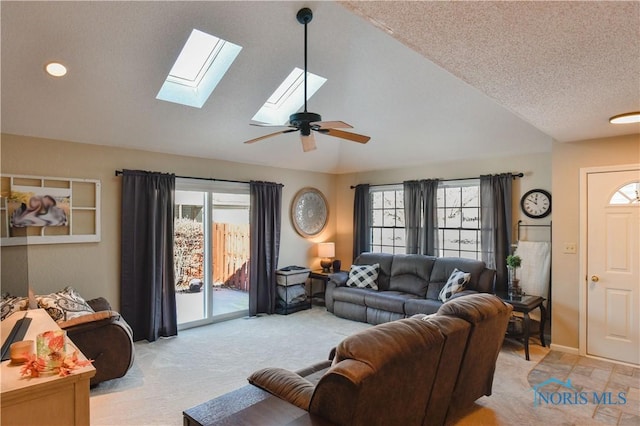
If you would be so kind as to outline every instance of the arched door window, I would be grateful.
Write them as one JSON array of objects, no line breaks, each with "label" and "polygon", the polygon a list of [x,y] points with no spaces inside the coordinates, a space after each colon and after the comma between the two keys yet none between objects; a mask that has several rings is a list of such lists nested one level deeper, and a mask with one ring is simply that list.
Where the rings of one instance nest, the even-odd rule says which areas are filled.
[{"label": "arched door window", "polygon": [[640,182],[633,182],[625,185],[619,188],[612,196],[609,202],[610,205],[619,205],[636,204],[640,204]]}]

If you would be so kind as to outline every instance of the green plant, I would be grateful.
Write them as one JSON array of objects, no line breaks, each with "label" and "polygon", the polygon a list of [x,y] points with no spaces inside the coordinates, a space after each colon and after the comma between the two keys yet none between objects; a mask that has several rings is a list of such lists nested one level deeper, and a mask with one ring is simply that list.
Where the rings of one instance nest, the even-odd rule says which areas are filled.
[{"label": "green plant", "polygon": [[521,266],[521,258],[517,255],[508,255],[506,259],[506,263],[508,267],[513,268],[517,268]]}]

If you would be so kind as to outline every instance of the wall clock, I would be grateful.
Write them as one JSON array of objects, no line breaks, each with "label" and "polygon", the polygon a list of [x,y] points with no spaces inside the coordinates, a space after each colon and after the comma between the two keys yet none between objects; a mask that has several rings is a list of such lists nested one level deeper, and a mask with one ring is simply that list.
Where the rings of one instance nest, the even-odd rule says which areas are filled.
[{"label": "wall clock", "polygon": [[536,219],[547,217],[551,212],[551,194],[545,190],[539,189],[532,189],[524,194],[521,199],[520,203],[523,213],[527,216]]},{"label": "wall clock", "polygon": [[326,226],[328,217],[328,204],[323,194],[318,189],[308,187],[300,190],[294,197],[291,207],[291,215],[294,226],[297,232],[304,237],[314,236],[320,233]]}]

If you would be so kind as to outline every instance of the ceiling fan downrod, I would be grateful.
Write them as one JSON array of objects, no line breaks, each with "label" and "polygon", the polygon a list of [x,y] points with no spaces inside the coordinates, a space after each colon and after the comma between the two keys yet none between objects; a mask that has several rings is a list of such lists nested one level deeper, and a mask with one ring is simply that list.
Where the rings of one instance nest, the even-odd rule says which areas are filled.
[{"label": "ceiling fan downrod", "polygon": [[307,8],[303,8],[298,11],[296,16],[299,23],[304,24],[304,112],[307,113],[307,24],[312,21],[313,15],[311,9]]},{"label": "ceiling fan downrod", "polygon": [[313,134],[314,131],[325,135],[339,138],[363,144],[368,142],[370,137],[344,131],[338,129],[347,128],[352,128],[352,126],[342,121],[337,121],[323,122],[319,114],[307,111],[307,100],[308,96],[307,85],[308,36],[307,29],[307,24],[312,21],[313,16],[312,11],[308,8],[301,8],[296,15],[298,22],[304,25],[304,91],[304,111],[290,114],[288,128],[277,132],[245,141],[245,143],[253,143],[281,134],[289,133],[295,131],[299,131],[304,152],[315,150],[316,146]]},{"label": "ceiling fan downrod", "polygon": [[311,128],[310,123],[322,121],[321,115],[314,113],[307,112],[307,29],[307,24],[312,21],[313,15],[311,9],[307,8],[301,8],[296,15],[298,22],[304,25],[304,112],[291,114],[289,120],[290,124],[299,128],[302,136],[310,136],[311,132]]}]

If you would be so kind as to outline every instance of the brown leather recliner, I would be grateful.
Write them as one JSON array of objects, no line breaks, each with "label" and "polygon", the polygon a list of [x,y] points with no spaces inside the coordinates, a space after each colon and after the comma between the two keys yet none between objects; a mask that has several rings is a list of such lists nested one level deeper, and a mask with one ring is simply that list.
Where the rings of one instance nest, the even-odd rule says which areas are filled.
[{"label": "brown leather recliner", "polygon": [[468,407],[478,398],[491,395],[494,375],[497,359],[503,343],[508,323],[513,307],[505,303],[496,296],[488,294],[477,294],[475,295],[456,298],[444,304],[438,311],[438,315],[450,316],[463,319],[471,324],[471,329],[460,367],[458,376],[450,401],[447,419],[451,418],[454,413],[460,409]]},{"label": "brown leather recliner", "polygon": [[431,393],[445,339],[436,326],[425,321],[413,319],[402,319],[397,321],[386,323],[348,337],[338,345],[332,365],[315,386],[310,382],[295,373],[279,368],[269,368],[257,371],[249,377],[250,382],[294,404],[335,424],[349,426],[384,424],[421,425]]},{"label": "brown leather recliner", "polygon": [[257,371],[249,377],[249,382],[294,405],[337,425],[370,425],[374,424],[431,425],[443,424],[457,408],[466,407],[482,395],[490,395],[496,362],[512,308],[492,294],[474,294],[453,299],[444,304],[435,315],[420,315],[379,325],[348,337],[337,346],[332,364],[315,385],[298,374],[279,368],[268,368]]},{"label": "brown leather recliner", "polygon": [[130,327],[118,312],[113,311],[108,301],[103,297],[87,301],[96,314],[88,314],[59,323],[60,327],[67,332],[69,338],[88,359],[94,360],[93,365],[97,371],[95,375],[89,383],[94,386],[104,381],[124,376],[133,364],[135,354],[132,331]]}]

